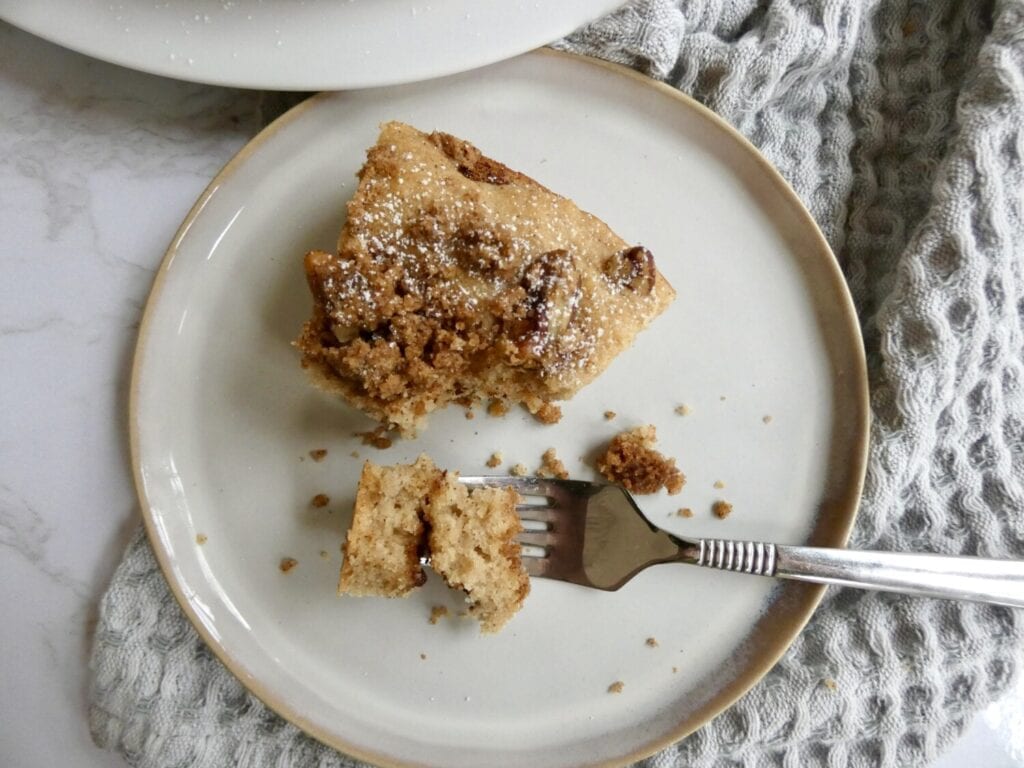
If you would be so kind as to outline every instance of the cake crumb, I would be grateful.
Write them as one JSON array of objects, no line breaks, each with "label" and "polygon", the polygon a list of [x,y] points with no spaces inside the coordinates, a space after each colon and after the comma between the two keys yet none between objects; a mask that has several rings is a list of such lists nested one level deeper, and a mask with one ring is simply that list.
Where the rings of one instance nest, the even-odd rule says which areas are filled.
[{"label": "cake crumb", "polygon": [[361,438],[363,444],[372,446],[378,449],[383,450],[392,447],[392,439],[388,434],[388,430],[386,426],[381,425],[372,430],[363,432],[355,432],[354,435]]},{"label": "cake crumb", "polygon": [[309,451],[309,456],[316,462],[320,462],[328,455],[328,450],[324,448],[312,449],[314,450]]},{"label": "cake crumb", "polygon": [[522,463],[517,463],[509,469],[511,476],[522,477],[527,476],[529,472],[528,468]]},{"label": "cake crumb", "polygon": [[295,559],[290,557],[286,557],[281,559],[279,564],[279,568],[282,573],[288,573],[298,565],[298,561]]},{"label": "cake crumb", "polygon": [[360,456],[359,452],[355,450],[351,451],[350,456],[353,458],[358,459]]},{"label": "cake crumb", "polygon": [[652,494],[664,487],[670,495],[679,494],[685,482],[685,477],[676,466],[675,459],[666,457],[653,448],[656,441],[656,429],[652,424],[620,433],[614,437],[597,461],[597,470],[609,481],[623,485],[629,491],[640,494]]},{"label": "cake crumb", "polygon": [[569,474],[564,464],[558,457],[554,448],[549,448],[542,456],[542,462],[540,467],[536,473],[538,477],[552,477],[560,479],[568,479]]},{"label": "cake crumb", "polygon": [[714,489],[723,489],[725,488],[725,484],[720,480],[716,480],[713,484]]},{"label": "cake crumb", "polygon": [[445,606],[437,605],[432,607],[429,619],[429,623],[433,625],[438,624],[441,619],[449,615],[449,609]]},{"label": "cake crumb", "polygon": [[645,641],[646,646],[654,648],[659,646],[658,641],[653,637],[648,637]]},{"label": "cake crumb", "polygon": [[686,404],[682,404],[674,407],[674,412],[678,415],[683,416],[687,416],[692,412],[692,408]]},{"label": "cake crumb", "polygon": [[837,690],[838,686],[835,680],[831,678],[826,678],[822,680],[823,685],[828,689],[832,691]]},{"label": "cake crumb", "polygon": [[195,540],[198,545],[203,545],[207,542],[208,538],[205,534],[201,533],[197,533]]},{"label": "cake crumb", "polygon": [[427,659],[427,655],[424,653],[420,653],[419,656],[421,660],[425,660]]},{"label": "cake crumb", "polygon": [[469,420],[473,420],[475,418],[475,414],[473,410],[466,410],[464,413],[465,419]]},{"label": "cake crumb", "polygon": [[493,452],[486,462],[486,466],[490,468],[495,468],[501,465],[503,458],[503,454],[499,451],[495,451],[497,452]]},{"label": "cake crumb", "polygon": [[771,415],[764,415],[762,418],[762,422],[767,425],[768,424],[772,422],[773,418]]},{"label": "cake crumb", "polygon": [[676,515],[680,517],[687,518],[693,518],[693,513],[692,509],[688,507],[684,507],[677,510]]},{"label": "cake crumb", "polygon": [[726,400],[726,396],[722,395],[721,397],[720,395],[720,401],[724,401]]},{"label": "cake crumb", "polygon": [[326,507],[330,500],[327,494],[319,493],[313,496],[310,503],[312,507],[317,508],[321,508]]},{"label": "cake crumb", "polygon": [[506,401],[499,399],[492,399],[489,403],[487,409],[488,416],[497,417],[501,417],[507,414],[509,409],[508,403]]},{"label": "cake crumb", "polygon": [[543,403],[534,414],[535,418],[542,423],[547,424],[554,424],[560,421],[562,417],[562,412],[560,407],[551,403]]},{"label": "cake crumb", "polygon": [[675,674],[678,672],[678,667],[674,666],[672,668],[672,673]]},{"label": "cake crumb", "polygon": [[612,693],[617,694],[622,692],[624,688],[624,683],[621,681],[616,681],[609,685],[607,689],[608,693]]},{"label": "cake crumb", "polygon": [[328,551],[324,550],[320,550],[319,556],[324,559],[329,559],[330,556]]},{"label": "cake crumb", "polygon": [[730,515],[733,509],[733,505],[723,500],[717,500],[712,506],[712,513],[719,519],[724,519]]},{"label": "cake crumb", "polygon": [[606,410],[603,415],[604,419],[608,421],[615,419],[618,414],[614,411],[610,410]]}]

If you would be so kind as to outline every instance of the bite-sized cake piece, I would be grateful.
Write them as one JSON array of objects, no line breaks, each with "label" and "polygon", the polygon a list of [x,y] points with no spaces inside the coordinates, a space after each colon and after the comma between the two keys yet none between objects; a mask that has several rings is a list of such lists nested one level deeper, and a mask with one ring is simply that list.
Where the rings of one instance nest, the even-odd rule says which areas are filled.
[{"label": "bite-sized cake piece", "polygon": [[519,610],[530,589],[528,576],[522,564],[521,548],[515,537],[523,530],[516,510],[519,494],[512,488],[469,488],[458,481],[456,473],[445,473],[435,487],[424,510],[429,532],[428,541],[431,566],[451,587],[465,591],[470,604],[470,614],[480,620],[482,632],[495,633]]},{"label": "bite-sized cake piece", "polygon": [[400,597],[424,583],[427,578],[420,562],[425,534],[422,513],[425,498],[441,474],[427,456],[423,455],[412,465],[378,466],[369,461],[364,462],[355,502],[352,523],[343,547],[344,556],[338,588],[339,595]]},{"label": "bite-sized cake piece", "polygon": [[651,424],[617,434],[597,461],[597,467],[601,474],[611,482],[618,483],[633,493],[644,494],[655,493],[663,487],[672,495],[679,493],[685,482],[685,477],[677,467],[675,459],[666,457],[656,450],[656,428]]},{"label": "bite-sized cake piece", "polygon": [[429,413],[457,399],[464,403],[487,398],[520,403],[552,420],[551,401],[567,398],[596,377],[675,296],[672,288],[656,269],[651,252],[620,239],[600,220],[526,176],[482,155],[473,145],[445,133],[426,134],[400,122],[385,123],[375,146],[370,149],[335,253],[311,252],[305,256],[305,269],[315,308],[296,343],[315,382],[405,435],[413,435]]},{"label": "bite-sized cake piece", "polygon": [[352,524],[343,548],[344,555],[338,593],[351,595],[401,597],[426,581],[420,558],[428,558],[433,569],[452,587],[466,592],[471,614],[480,620],[482,632],[496,632],[518,611],[529,591],[529,581],[521,559],[521,548],[516,538],[522,527],[515,508],[521,497],[513,488],[468,488],[457,480],[458,474],[439,470],[426,455],[421,455],[415,464],[384,467],[365,462],[357,493]]}]

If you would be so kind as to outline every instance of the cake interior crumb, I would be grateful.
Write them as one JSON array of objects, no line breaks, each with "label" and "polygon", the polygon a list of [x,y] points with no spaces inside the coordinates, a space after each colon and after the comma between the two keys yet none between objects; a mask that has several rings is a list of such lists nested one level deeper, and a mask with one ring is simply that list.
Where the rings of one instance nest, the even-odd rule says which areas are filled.
[{"label": "cake interior crumb", "polygon": [[202,545],[206,543],[208,539],[206,535],[202,533],[198,533],[195,540],[198,545]]},{"label": "cake interior crumb", "polygon": [[429,624],[435,625],[444,617],[448,616],[449,612],[448,607],[441,605],[434,605],[431,609],[429,620]]},{"label": "cake interior crumb", "polygon": [[604,419],[609,421],[615,419],[618,414],[614,411],[610,410],[606,410],[603,415]]},{"label": "cake interior crumb", "polygon": [[328,450],[324,448],[317,448],[309,451],[309,455],[315,462],[319,462],[323,460],[328,454]]},{"label": "cake interior crumb", "polygon": [[328,495],[321,493],[319,493],[313,496],[310,503],[312,507],[317,508],[321,508],[326,507],[330,500]]},{"label": "cake interior crumb", "polygon": [[472,420],[475,418],[475,414],[473,410],[466,410],[464,413],[465,418],[468,420]]},{"label": "cake interior crumb", "polygon": [[687,518],[693,518],[693,513],[692,509],[688,507],[684,507],[677,510],[676,515],[680,517]]},{"label": "cake interior crumb", "polygon": [[612,693],[617,694],[622,692],[624,688],[624,683],[621,681],[616,681],[609,685],[607,689],[608,693]]},{"label": "cake interior crumb", "polygon": [[672,668],[672,673],[674,674],[678,672],[678,667],[674,666]]},{"label": "cake interior crumb", "polygon": [[773,418],[771,415],[765,415],[762,417],[762,421],[764,424],[768,424],[772,422]]},{"label": "cake interior crumb", "polygon": [[486,466],[490,468],[495,468],[501,465],[503,458],[503,454],[499,451],[494,451],[491,455],[486,462]]},{"label": "cake interior crumb", "polygon": [[838,688],[838,686],[835,680],[831,678],[826,678],[822,680],[823,685],[828,689],[834,691]]},{"label": "cake interior crumb", "polygon": [[724,519],[730,515],[733,509],[733,505],[723,500],[717,500],[712,506],[712,511],[715,516],[720,519]]},{"label": "cake interior crumb", "polygon": [[285,557],[280,560],[279,568],[282,573],[288,573],[298,565],[298,561],[291,557]]},{"label": "cake interior crumb", "polygon": [[501,417],[507,414],[509,410],[509,406],[506,401],[499,399],[492,399],[489,403],[487,409],[488,416],[497,417]]},{"label": "cake interior crumb", "polygon": [[686,404],[682,404],[675,407],[674,412],[678,415],[683,416],[687,416],[692,412],[692,408]]},{"label": "cake interior crumb", "polygon": [[509,469],[511,476],[522,477],[528,475],[529,471],[527,467],[522,463],[517,463]]},{"label": "cake interior crumb", "polygon": [[653,648],[659,645],[658,641],[653,637],[648,637],[645,641],[645,645]]},{"label": "cake interior crumb", "polygon": [[713,483],[713,487],[716,489],[723,489],[725,488],[725,484],[721,480],[717,480]]}]

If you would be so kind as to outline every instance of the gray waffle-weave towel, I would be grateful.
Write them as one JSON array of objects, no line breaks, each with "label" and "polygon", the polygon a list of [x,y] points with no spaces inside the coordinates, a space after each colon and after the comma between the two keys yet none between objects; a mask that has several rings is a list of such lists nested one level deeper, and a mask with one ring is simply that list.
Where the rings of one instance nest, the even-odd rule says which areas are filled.
[{"label": "gray waffle-weave towel", "polygon": [[[874,422],[866,488],[853,546],[1024,558],[1024,172],[1024,2],[874,2],[847,0],[748,2],[647,0],[633,3],[558,43],[560,47],[628,64],[693,94],[743,131],[784,174],[817,218],[842,262],[862,319],[870,365]],[[732,709],[677,746],[645,762],[644,766],[900,766],[924,765],[948,747],[978,710],[1007,689],[1020,666],[1024,611],[832,589],[809,626],[774,670]],[[95,739],[144,768],[293,768],[355,765],[269,713],[211,656],[177,608],[142,536],[133,541],[104,600],[94,646],[90,722]]]}]

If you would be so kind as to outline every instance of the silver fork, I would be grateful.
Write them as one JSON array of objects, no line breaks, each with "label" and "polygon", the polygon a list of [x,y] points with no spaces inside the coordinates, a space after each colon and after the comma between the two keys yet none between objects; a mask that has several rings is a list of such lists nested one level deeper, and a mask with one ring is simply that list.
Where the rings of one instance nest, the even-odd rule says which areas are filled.
[{"label": "silver fork", "polygon": [[919,595],[1024,607],[1024,561],[927,554],[868,551],[781,545],[773,543],[675,537],[654,527],[644,517],[631,495],[620,486],[582,481],[500,476],[461,477],[468,486],[513,486],[524,498],[518,509],[525,530],[520,536],[526,569],[531,576],[559,580],[603,590],[616,591],[638,573],[650,566],[665,563],[684,563],[749,574]]}]

